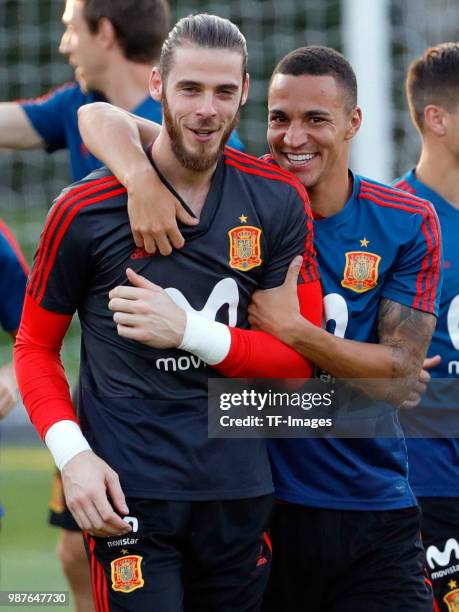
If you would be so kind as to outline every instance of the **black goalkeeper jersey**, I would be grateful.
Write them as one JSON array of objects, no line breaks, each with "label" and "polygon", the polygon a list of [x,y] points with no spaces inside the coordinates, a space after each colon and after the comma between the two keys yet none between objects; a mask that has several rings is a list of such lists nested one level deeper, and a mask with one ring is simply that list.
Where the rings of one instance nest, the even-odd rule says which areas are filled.
[{"label": "black goalkeeper jersey", "polygon": [[128,218],[126,191],[105,167],[65,190],[50,211],[27,290],[41,306],[56,313],[69,314],[78,311],[82,332],[79,410],[82,430],[95,452],[119,474],[123,489],[127,496],[176,500],[205,500],[255,497],[272,491],[271,475],[264,441],[256,439],[209,439],[207,421],[207,380],[220,375],[196,357],[179,350],[158,350],[118,336],[108,303],[110,289],[127,282],[125,271],[128,266],[165,289],[180,306],[226,324],[247,328],[247,309],[252,293],[259,288],[273,288],[283,282],[289,264],[295,255],[308,253],[306,272],[311,281],[317,279],[317,268],[313,253],[311,220],[305,209],[305,193],[294,178],[252,157],[227,149],[217,166],[198,226],[181,228],[187,244],[168,257],[151,256],[134,245]]}]

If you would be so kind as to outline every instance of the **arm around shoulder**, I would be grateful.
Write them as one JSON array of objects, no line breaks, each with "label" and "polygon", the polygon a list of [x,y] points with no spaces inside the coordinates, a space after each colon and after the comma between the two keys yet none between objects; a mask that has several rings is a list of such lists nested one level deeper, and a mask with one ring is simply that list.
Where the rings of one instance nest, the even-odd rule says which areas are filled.
[{"label": "arm around shoulder", "polygon": [[155,140],[159,133],[161,126],[105,102],[96,102],[79,107],[78,118],[80,132],[83,140],[92,154],[108,166],[122,184],[127,187],[127,180],[131,174],[136,174],[142,168],[152,170],[142,148]]}]

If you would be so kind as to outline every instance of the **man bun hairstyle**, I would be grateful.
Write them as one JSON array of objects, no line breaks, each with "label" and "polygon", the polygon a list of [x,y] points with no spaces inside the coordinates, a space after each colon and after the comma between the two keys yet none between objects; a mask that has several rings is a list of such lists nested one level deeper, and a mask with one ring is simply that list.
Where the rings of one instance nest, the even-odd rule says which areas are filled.
[{"label": "man bun hairstyle", "polygon": [[245,38],[236,25],[227,19],[208,14],[198,14],[185,17],[178,21],[169,33],[162,48],[159,67],[163,80],[166,80],[172,65],[175,48],[190,45],[211,49],[223,49],[240,53],[242,57],[242,73],[244,81],[247,73],[247,47]]}]

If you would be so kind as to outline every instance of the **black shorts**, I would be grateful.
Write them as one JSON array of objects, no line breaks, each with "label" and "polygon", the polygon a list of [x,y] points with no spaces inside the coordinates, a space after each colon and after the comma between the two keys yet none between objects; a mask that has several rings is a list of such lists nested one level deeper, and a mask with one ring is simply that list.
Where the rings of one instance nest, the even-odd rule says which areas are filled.
[{"label": "black shorts", "polygon": [[424,577],[424,552],[420,538],[420,513],[418,508],[387,511],[345,511],[314,508],[292,504],[278,503],[275,510],[271,531],[273,546],[273,566],[263,608],[265,612],[385,612],[432,612],[432,592]]},{"label": "black shorts", "polygon": [[421,532],[426,554],[426,565],[428,574],[431,581],[437,610],[443,612],[448,612],[459,609],[459,498],[431,497],[422,497],[418,499],[422,511]]},{"label": "black shorts", "polygon": [[65,500],[62,482],[60,472],[56,471],[54,475],[51,492],[49,503],[49,516],[48,520],[51,525],[67,530],[76,532],[80,531],[80,529],[67,506]]},{"label": "black shorts", "polygon": [[123,537],[97,538],[85,535],[85,542],[89,556],[95,604],[98,612],[132,611],[183,612],[259,612],[267,582],[271,563],[270,542],[266,532],[271,517],[273,501],[270,495],[246,500],[199,502],[186,502],[127,499],[133,532]]}]

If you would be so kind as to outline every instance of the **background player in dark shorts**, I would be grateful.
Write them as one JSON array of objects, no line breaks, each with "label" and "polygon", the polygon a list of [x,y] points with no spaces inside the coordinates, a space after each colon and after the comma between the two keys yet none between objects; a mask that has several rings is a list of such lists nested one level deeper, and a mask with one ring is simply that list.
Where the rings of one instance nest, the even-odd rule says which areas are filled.
[{"label": "background player in dark shorts", "polygon": [[[200,214],[200,224],[184,250],[167,258],[152,259],[134,248],[127,218],[126,192],[105,168],[65,191],[50,214],[32,272],[16,353],[16,366],[25,403],[63,472],[67,501],[79,525],[94,534],[87,538],[97,603],[112,608],[180,610],[184,585],[186,609],[213,610],[222,609],[257,610],[269,566],[269,546],[263,534],[269,516],[272,487],[264,442],[207,439],[207,362],[228,375],[284,369],[305,377],[310,370],[308,362],[267,334],[229,327],[212,319],[240,317],[241,326],[253,289],[278,286],[293,255],[308,251],[300,285],[318,287],[317,269],[307,231],[310,226],[302,186],[278,170],[228,149],[222,156],[222,147],[233,127],[239,105],[245,101],[248,83],[245,77],[245,40],[230,22],[209,16],[196,16],[180,21],[163,47],[160,72],[154,69],[151,84],[154,97],[163,101],[167,129],[163,128],[153,150],[153,160],[180,192],[184,190],[194,212]],[[125,282],[126,264],[143,274],[128,271],[128,280],[143,291],[143,283],[175,284],[168,291],[187,309],[187,313],[156,285],[155,297],[166,304],[173,325],[159,330],[152,350],[122,339],[130,334],[116,314],[116,328],[107,308],[107,290]],[[81,425],[88,441],[78,427],[59,364],[58,350],[72,313],[78,307],[83,336],[80,390]],[[212,350],[196,365],[169,371],[171,363],[184,358],[175,348],[196,352],[203,327],[213,336]],[[228,256],[228,231],[250,232],[255,246],[242,265]],[[36,388],[36,353],[42,349],[43,366],[49,373],[47,384]],[[137,287],[118,286],[110,303],[126,299]],[[203,302],[215,309],[212,314],[198,315]],[[258,345],[263,343],[263,361],[257,354]],[[229,303],[227,313],[217,306]]]},{"label": "background player in dark shorts", "polygon": [[[274,161],[297,176],[310,191],[312,208],[317,217],[315,242],[322,274],[328,331],[314,328],[298,316],[297,298],[290,289],[296,282],[287,282],[261,302],[251,309],[253,323],[279,336],[331,374],[345,378],[383,378],[395,382],[389,388],[392,403],[401,403],[412,391],[409,384],[399,386],[394,394],[396,379],[417,379],[435,323],[441,273],[438,222],[431,206],[426,202],[351,173],[348,168],[350,143],[361,123],[361,110],[357,107],[355,74],[345,59],[330,48],[308,47],[290,53],[277,67],[270,85],[268,138]],[[408,483],[406,450],[398,421],[390,412],[387,425],[393,432],[393,438],[360,440],[274,440],[270,445],[277,497],[284,502],[277,506],[273,530],[275,548],[272,587],[266,602],[267,609],[278,610],[324,609],[343,610],[431,610],[431,591],[424,581],[422,546],[419,537],[419,511]],[[370,271],[378,260],[378,272],[369,278],[364,292],[355,283],[346,262],[354,255],[364,258]],[[120,138],[119,155],[107,152],[106,161],[120,165],[120,157],[129,155]],[[293,266],[288,275],[295,281],[297,270]]]},{"label": "background player in dark shorts", "polygon": [[[444,437],[451,430],[450,423],[457,430],[459,398],[457,387],[457,369],[459,345],[457,341],[459,280],[457,272],[459,264],[458,234],[459,228],[459,42],[439,44],[427,50],[411,64],[407,76],[407,96],[413,122],[421,136],[422,149],[418,165],[394,183],[398,188],[429,200],[435,207],[441,225],[445,263],[439,317],[425,365],[433,378],[418,407],[406,414],[402,422],[407,434],[411,485],[422,509],[422,536],[426,554],[426,566],[433,586],[436,609],[442,612],[457,610],[459,601],[459,439]],[[435,438],[420,438],[427,431],[436,434]]]}]

